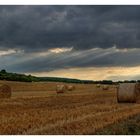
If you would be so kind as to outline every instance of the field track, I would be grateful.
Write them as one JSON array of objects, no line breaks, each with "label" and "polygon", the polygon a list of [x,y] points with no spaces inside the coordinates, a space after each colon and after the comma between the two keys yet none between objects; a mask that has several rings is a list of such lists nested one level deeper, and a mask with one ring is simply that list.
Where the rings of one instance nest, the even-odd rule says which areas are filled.
[{"label": "field track", "polygon": [[[110,90],[104,91],[101,89],[97,89],[95,85],[87,85],[77,84],[75,91],[69,92],[63,94],[57,95],[55,91],[55,87],[57,83],[31,83],[9,82],[5,82],[12,86],[13,95],[11,99],[1,99],[0,104],[0,134],[61,134],[94,134],[96,131],[101,129],[108,125],[116,123],[120,121],[128,118],[140,113],[140,103],[134,104],[118,104],[116,100],[116,89],[112,86],[110,86]],[[0,83],[4,83],[1,80]]]}]

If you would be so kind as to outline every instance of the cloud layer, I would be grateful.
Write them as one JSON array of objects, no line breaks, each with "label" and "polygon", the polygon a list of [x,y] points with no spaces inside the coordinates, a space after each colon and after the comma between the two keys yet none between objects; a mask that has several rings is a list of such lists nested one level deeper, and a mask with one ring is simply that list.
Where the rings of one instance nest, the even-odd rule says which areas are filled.
[{"label": "cloud layer", "polygon": [[103,48],[107,48],[111,47],[115,44],[119,48],[139,48],[140,40],[140,6],[0,6],[0,42],[1,48],[20,48],[26,51],[39,51],[45,49],[60,47],[65,47],[74,46],[74,49],[86,49],[98,47]]},{"label": "cloud layer", "polygon": [[135,67],[140,66],[140,44],[140,6],[95,6],[89,5],[91,6],[0,6],[0,63],[1,67],[14,72],[28,73],[43,72],[52,72],[58,70],[64,69],[79,68],[85,68],[94,67],[98,68],[111,67]]}]

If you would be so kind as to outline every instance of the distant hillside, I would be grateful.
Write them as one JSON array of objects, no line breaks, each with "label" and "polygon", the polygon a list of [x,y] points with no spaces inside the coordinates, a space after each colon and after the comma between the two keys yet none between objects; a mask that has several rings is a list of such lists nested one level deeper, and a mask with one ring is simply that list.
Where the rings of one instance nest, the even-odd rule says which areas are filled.
[{"label": "distant hillside", "polygon": [[6,72],[6,70],[1,70],[0,73],[0,80],[16,81],[29,82],[35,81],[39,81],[39,79],[37,77],[29,75],[22,74],[12,73]]},{"label": "distant hillside", "polygon": [[50,77],[38,77],[30,75],[20,74],[14,73],[10,73],[5,70],[1,70],[0,73],[0,80],[16,81],[27,82],[35,82],[46,81],[50,82],[48,81],[53,82],[60,82],[75,83],[92,83],[95,81],[88,80],[84,80],[74,79],[66,78]]},{"label": "distant hillside", "polygon": [[29,82],[39,82],[43,81],[52,82],[59,82],[74,83],[78,83],[91,84],[95,83],[96,84],[106,84],[121,83],[125,82],[129,83],[127,82],[131,83],[140,82],[140,80],[136,81],[135,80],[127,81],[123,81],[113,82],[110,80],[97,81],[89,80],[85,80],[73,79],[67,78],[51,77],[38,77],[30,75],[20,74],[14,73],[10,73],[3,69],[3,70],[0,71],[0,80],[14,81]]},{"label": "distant hillside", "polygon": [[52,77],[38,77],[39,79],[39,81],[46,81],[59,82],[73,83],[94,83],[94,81],[90,80],[84,80],[74,79],[66,78]]}]

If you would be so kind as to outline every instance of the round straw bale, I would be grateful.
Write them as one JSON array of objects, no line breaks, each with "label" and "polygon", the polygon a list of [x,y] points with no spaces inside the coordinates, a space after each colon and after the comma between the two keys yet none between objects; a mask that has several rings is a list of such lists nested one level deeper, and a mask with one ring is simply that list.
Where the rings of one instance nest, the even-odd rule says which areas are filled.
[{"label": "round straw bale", "polygon": [[114,88],[118,90],[119,86],[120,85],[114,85]]},{"label": "round straw bale", "polygon": [[66,89],[66,86],[64,85],[57,85],[56,88],[56,92],[59,93],[64,93]]},{"label": "round straw bale", "polygon": [[0,88],[0,98],[10,98],[11,96],[11,87],[8,85],[1,85]]},{"label": "round straw bale", "polygon": [[137,92],[136,83],[122,83],[122,85],[121,83],[117,89],[117,98],[118,102],[124,102],[135,103],[136,101]]},{"label": "round straw bale", "polygon": [[97,84],[96,87],[99,88],[102,86],[99,84]]},{"label": "round straw bale", "polygon": [[136,86],[137,94],[140,94],[140,83],[136,83]]},{"label": "round straw bale", "polygon": [[103,85],[102,89],[104,90],[108,90],[109,88],[109,86],[107,85]]},{"label": "round straw bale", "polygon": [[119,88],[119,85],[115,85],[115,88]]},{"label": "round straw bale", "polygon": [[68,85],[67,87],[68,91],[71,91],[75,89],[76,88],[72,85]]}]

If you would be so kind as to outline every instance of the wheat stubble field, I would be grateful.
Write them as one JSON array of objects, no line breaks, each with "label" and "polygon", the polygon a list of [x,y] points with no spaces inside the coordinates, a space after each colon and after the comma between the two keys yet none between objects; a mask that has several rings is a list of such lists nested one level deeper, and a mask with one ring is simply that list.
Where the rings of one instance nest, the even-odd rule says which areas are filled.
[{"label": "wheat stubble field", "polygon": [[36,135],[40,134],[45,135],[50,134],[54,135],[59,134],[59,135],[64,134],[94,134],[98,131],[102,130],[105,126],[111,125],[123,120],[127,119],[135,115],[140,114],[140,103],[134,104],[118,104],[116,97],[116,89],[113,85],[107,90],[103,90],[99,88],[92,84],[75,84],[75,91],[68,91],[63,94],[56,94],[56,86],[58,83],[45,82],[35,83],[13,82],[4,81],[0,81],[0,84],[6,83],[12,87],[12,99],[0,99],[0,134],[2,135],[4,134],[9,135],[13,134],[14,135],[22,134],[27,135]]}]

